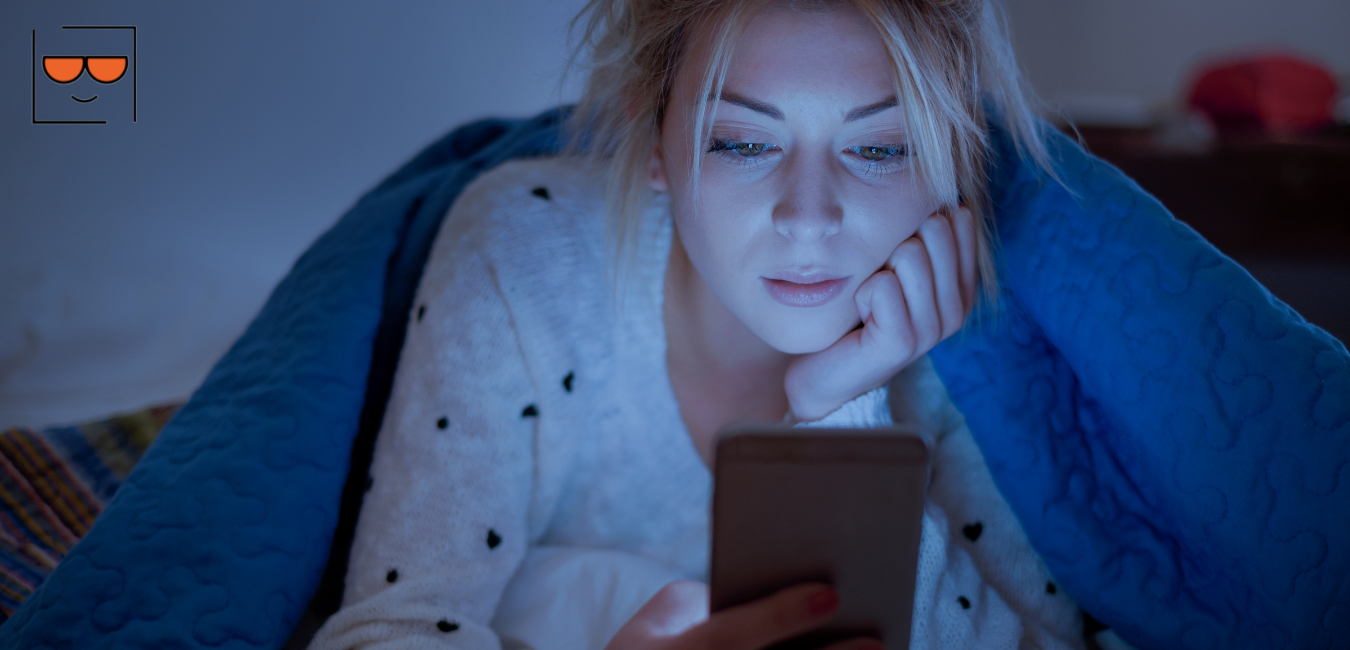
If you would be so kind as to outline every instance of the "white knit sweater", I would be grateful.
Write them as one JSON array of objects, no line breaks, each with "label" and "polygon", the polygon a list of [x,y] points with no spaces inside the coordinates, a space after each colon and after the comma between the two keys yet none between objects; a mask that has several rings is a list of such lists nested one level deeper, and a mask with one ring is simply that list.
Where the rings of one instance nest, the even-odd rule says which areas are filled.
[{"label": "white knit sweater", "polygon": [[[311,649],[409,648],[600,650],[621,624],[666,582],[679,577],[707,580],[711,477],[683,425],[666,370],[662,291],[672,232],[668,201],[658,198],[645,217],[637,265],[617,303],[608,278],[600,184],[578,166],[558,158],[508,162],[471,183],[451,208],[432,248],[412,312],[353,545],[342,609],[322,626]],[[911,647],[1081,647],[1081,622],[1075,604],[1054,582],[995,486],[976,445],[926,358],[911,365],[887,386],[857,398],[818,424],[885,427],[897,419],[932,432],[932,472],[922,533]]]}]

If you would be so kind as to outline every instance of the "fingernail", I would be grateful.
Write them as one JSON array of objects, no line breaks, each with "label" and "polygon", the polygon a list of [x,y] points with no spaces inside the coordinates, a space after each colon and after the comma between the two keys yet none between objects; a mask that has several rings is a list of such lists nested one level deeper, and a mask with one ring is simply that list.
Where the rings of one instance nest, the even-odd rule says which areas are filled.
[{"label": "fingernail", "polygon": [[814,615],[822,615],[830,613],[837,609],[839,601],[836,591],[832,588],[826,587],[816,592],[809,596],[807,602],[810,612]]}]

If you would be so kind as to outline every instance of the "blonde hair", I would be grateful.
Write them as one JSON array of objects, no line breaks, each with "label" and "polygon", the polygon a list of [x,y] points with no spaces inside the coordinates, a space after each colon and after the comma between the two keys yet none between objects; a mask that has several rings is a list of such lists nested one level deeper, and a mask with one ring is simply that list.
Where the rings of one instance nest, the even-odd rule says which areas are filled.
[{"label": "blonde hair", "polygon": [[[572,62],[587,54],[589,74],[584,93],[567,123],[568,152],[585,155],[607,172],[608,229],[615,274],[621,279],[636,253],[637,223],[654,197],[648,182],[649,159],[660,138],[660,131],[677,71],[688,57],[695,31],[707,40],[709,57],[697,97],[719,98],[734,47],[747,24],[763,7],[778,1],[802,11],[823,11],[851,1],[877,29],[890,56],[898,103],[906,119],[911,160],[919,180],[947,210],[961,202],[973,212],[978,226],[979,274],[986,298],[996,291],[993,232],[986,171],[992,152],[988,132],[991,110],[1021,154],[1052,174],[1028,91],[1015,62],[1002,13],[992,0],[591,0],[572,23],[586,25]],[[708,104],[699,101],[695,113],[692,151],[699,152],[706,137]],[[692,173],[697,180],[700,157],[695,152]]]}]

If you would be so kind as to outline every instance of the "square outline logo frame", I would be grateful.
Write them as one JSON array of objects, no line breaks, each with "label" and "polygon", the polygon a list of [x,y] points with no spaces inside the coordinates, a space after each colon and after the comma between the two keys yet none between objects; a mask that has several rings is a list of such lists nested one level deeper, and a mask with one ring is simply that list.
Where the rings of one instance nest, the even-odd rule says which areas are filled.
[{"label": "square outline logo frame", "polygon": [[[32,80],[31,99],[32,103],[31,124],[107,124],[107,120],[36,120],[36,32],[35,28],[32,32],[32,57],[30,61],[30,69]],[[75,26],[62,26],[62,29],[131,29],[133,38],[132,72],[133,84],[133,123],[137,123],[137,91],[138,76],[136,68],[138,64],[136,27],[128,25],[120,26],[89,26],[77,25]]]}]

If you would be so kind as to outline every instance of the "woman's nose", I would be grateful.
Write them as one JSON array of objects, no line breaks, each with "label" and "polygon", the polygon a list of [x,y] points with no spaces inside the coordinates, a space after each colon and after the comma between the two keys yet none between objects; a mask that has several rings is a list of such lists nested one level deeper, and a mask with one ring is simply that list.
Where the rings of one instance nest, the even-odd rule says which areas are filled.
[{"label": "woman's nose", "polygon": [[784,176],[781,194],[773,210],[773,222],[775,230],[784,237],[797,242],[804,243],[822,240],[838,233],[842,227],[843,211],[832,190],[829,170],[823,166],[797,165]]}]

